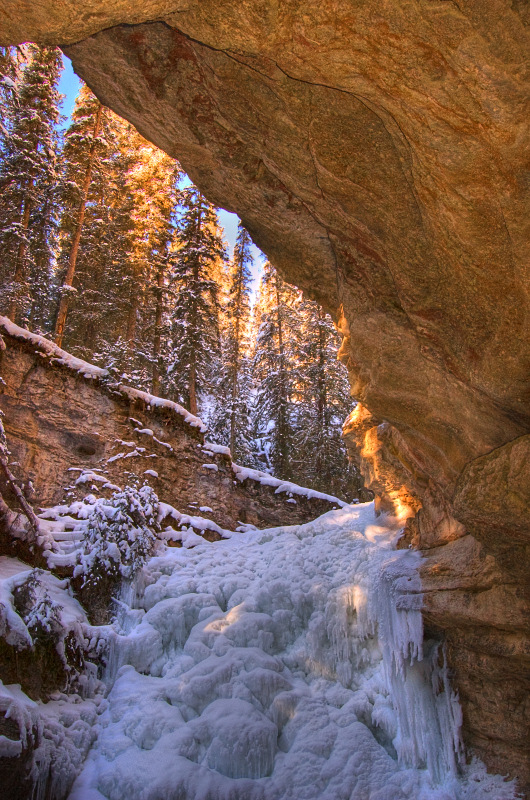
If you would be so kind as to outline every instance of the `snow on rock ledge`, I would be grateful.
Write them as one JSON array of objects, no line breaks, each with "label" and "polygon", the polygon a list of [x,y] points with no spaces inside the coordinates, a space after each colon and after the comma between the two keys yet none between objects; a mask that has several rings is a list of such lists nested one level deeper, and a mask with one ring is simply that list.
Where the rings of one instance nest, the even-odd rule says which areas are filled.
[{"label": "snow on rock ledge", "polygon": [[[229,448],[205,441],[203,422],[177,404],[121,384],[113,383],[107,371],[75,358],[44,338],[18,327],[5,318],[0,318],[0,327],[5,347],[0,353],[0,410],[5,412],[4,423],[17,477],[30,487],[29,498],[35,507],[46,509],[71,505],[91,494],[104,496],[129,484],[135,475],[139,485],[147,481],[162,501],[179,510],[180,514],[205,518],[212,526],[207,529],[192,527],[194,533],[215,539],[223,531],[308,522],[342,503],[336,498],[280,481],[262,472],[232,465]],[[41,524],[41,534],[47,538],[48,528],[63,537],[58,548],[51,539],[47,551],[57,567],[70,567],[81,528],[75,519],[63,530],[66,519]]]},{"label": "snow on rock ledge", "polygon": [[64,366],[88,379],[102,378],[106,378],[110,375],[107,370],[96,366],[73,356],[60,348],[55,344],[43,336],[35,334],[15,324],[5,316],[0,316],[0,337],[3,332],[14,338],[30,343],[35,346],[40,353],[52,362]]},{"label": "snow on rock ledge", "polygon": [[183,417],[186,423],[193,427],[197,427],[202,433],[206,432],[207,428],[200,418],[192,414],[177,403],[122,384],[118,384],[115,388],[122,393],[133,400],[142,400],[149,408],[161,408],[170,410]]},{"label": "snow on rock ledge", "polygon": [[[12,337],[35,345],[40,353],[49,359],[51,363],[55,363],[75,372],[87,379],[104,379],[109,381],[111,375],[107,369],[98,367],[83,360],[71,355],[43,336],[35,334],[14,324],[6,317],[0,315],[0,336],[2,331]],[[133,401],[139,400],[152,409],[159,408],[167,409],[184,418],[186,423],[204,433],[207,429],[204,423],[197,417],[189,412],[179,404],[122,384],[109,382],[109,387],[114,391],[118,392]]]},{"label": "snow on rock ledge", "polygon": [[275,494],[287,493],[289,496],[296,495],[311,499],[322,500],[343,508],[349,505],[336,497],[307,488],[288,481],[283,481],[268,474],[258,470],[240,466],[232,462],[232,468],[238,480],[242,482],[248,479],[259,483],[264,486],[269,486],[275,488]]}]

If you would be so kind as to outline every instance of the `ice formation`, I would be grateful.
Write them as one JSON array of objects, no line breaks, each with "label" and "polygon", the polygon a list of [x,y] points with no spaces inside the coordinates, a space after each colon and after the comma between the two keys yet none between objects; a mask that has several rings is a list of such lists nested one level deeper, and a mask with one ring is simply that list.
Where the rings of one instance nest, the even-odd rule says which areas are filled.
[{"label": "ice formation", "polygon": [[375,518],[372,504],[343,507],[305,525],[241,533],[213,544],[202,542],[192,549],[161,548],[121,595],[119,616],[112,629],[104,629],[110,647],[107,668],[108,706],[99,718],[97,738],[70,795],[70,800],[451,800],[506,800],[515,796],[513,786],[487,774],[481,765],[463,766],[460,757],[458,703],[449,686],[442,653],[433,643],[424,652],[417,553],[393,548],[397,532],[390,522]]},{"label": "ice formation", "polygon": [[[63,797],[81,768],[90,745],[95,738],[98,713],[104,709],[103,686],[96,676],[96,666],[86,663],[83,674],[70,674],[68,693],[56,691],[47,703],[30,699],[18,684],[5,685],[0,680],[0,716],[14,723],[19,737],[0,735],[0,758],[25,758],[29,779],[33,786],[32,799],[41,800],[45,797]],[[65,659],[64,644],[66,635],[74,636],[80,644],[93,633],[82,608],[69,592],[68,581],[61,580],[44,570],[34,570],[16,558],[1,556],[0,561],[0,635],[19,651],[32,646],[39,629],[54,634],[55,647],[65,666],[66,675],[70,672]],[[32,579],[35,583],[35,596],[33,608],[24,618],[18,613],[14,600],[15,591]],[[50,627],[50,622],[58,625],[53,632]],[[95,644],[99,633],[93,631]]]}]

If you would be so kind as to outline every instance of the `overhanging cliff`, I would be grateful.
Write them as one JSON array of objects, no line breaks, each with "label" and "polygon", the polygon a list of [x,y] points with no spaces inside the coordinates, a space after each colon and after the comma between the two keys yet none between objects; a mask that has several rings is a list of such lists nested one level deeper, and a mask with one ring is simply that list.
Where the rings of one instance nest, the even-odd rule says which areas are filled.
[{"label": "overhanging cliff", "polygon": [[212,201],[237,212],[255,240],[285,277],[331,310],[344,334],[342,355],[349,368],[354,395],[361,403],[347,425],[349,439],[382,505],[409,514],[408,541],[430,553],[424,578],[427,622],[446,633],[463,703],[467,740],[495,768],[527,777],[527,648],[525,611],[528,526],[520,518],[528,513],[529,394],[528,389],[528,79],[528,6],[523,3],[432,0],[331,2],[178,2],[170,0],[96,2],[55,4],[20,4],[4,3],[3,42],[32,40],[62,44],[78,72],[104,102],[131,121],[149,139],[175,157]]}]

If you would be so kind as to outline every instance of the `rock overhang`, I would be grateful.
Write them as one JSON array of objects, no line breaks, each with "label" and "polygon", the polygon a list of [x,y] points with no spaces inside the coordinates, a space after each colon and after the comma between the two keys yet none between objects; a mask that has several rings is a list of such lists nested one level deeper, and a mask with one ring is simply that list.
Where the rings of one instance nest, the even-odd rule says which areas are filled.
[{"label": "rock overhang", "polygon": [[[487,513],[489,498],[509,498],[512,452],[520,462],[530,424],[528,374],[528,188],[524,178],[528,151],[528,35],[523,4],[416,1],[410,4],[364,0],[349,4],[251,1],[223,3],[114,0],[63,4],[60,10],[45,2],[29,5],[24,16],[12,1],[4,3],[3,42],[33,40],[63,45],[74,66],[103,102],[131,121],[143,135],[178,159],[211,201],[238,213],[254,239],[284,276],[331,310],[345,337],[342,351],[355,394],[369,412],[358,412],[348,435],[363,459],[366,478],[388,502],[422,510],[409,525],[409,538],[418,547],[435,548],[470,532],[503,564],[498,582],[522,590],[519,546],[509,555],[513,532],[509,515]],[[471,613],[462,630],[453,621],[464,618],[462,600],[448,592],[446,607],[432,618],[448,633],[454,665],[472,663],[480,633]],[[495,761],[490,744],[483,744],[496,726],[490,715],[486,734],[474,712],[468,739]],[[480,697],[462,680],[466,708],[482,708]],[[492,617],[490,633],[502,658],[511,658]],[[458,582],[462,565],[456,556],[450,564]],[[516,658],[507,671],[522,675]],[[485,579],[476,578],[476,593]]]}]

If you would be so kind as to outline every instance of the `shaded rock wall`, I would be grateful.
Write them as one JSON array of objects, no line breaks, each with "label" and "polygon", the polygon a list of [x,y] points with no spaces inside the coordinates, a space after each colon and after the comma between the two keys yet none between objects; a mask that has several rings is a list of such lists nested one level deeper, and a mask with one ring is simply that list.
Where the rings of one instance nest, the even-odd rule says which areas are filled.
[{"label": "shaded rock wall", "polygon": [[[47,507],[64,501],[68,491],[75,492],[75,482],[83,468],[93,470],[110,483],[122,488],[136,478],[151,485],[161,500],[172,505],[183,513],[211,519],[224,528],[234,530],[240,521],[262,527],[309,521],[334,507],[331,503],[298,495],[293,499],[286,493],[275,494],[275,489],[248,479],[241,483],[237,480],[228,457],[204,449],[204,434],[169,409],[148,407],[141,399],[134,401],[95,380],[86,378],[44,356],[33,343],[8,336],[3,332],[6,349],[0,352],[0,408],[5,414],[4,423],[14,469],[22,479],[32,483],[31,501],[37,507]],[[92,481],[78,486],[83,495],[90,492]],[[94,483],[96,495],[101,492],[102,482]],[[152,430],[153,437],[137,431]],[[207,507],[212,511],[200,512],[200,506]],[[157,476],[145,474],[146,470],[155,471]]]},{"label": "shaded rock wall", "polygon": [[9,0],[3,4],[3,41],[30,39],[64,44],[77,70],[104,102],[130,120],[149,139],[176,157],[211,200],[237,212],[258,244],[288,280],[298,285],[333,313],[345,337],[341,355],[348,366],[355,397],[363,403],[347,426],[349,442],[381,504],[409,516],[407,541],[429,552],[424,576],[427,622],[446,634],[464,709],[466,738],[495,769],[528,776],[524,753],[525,712],[519,688],[526,680],[522,604],[527,585],[521,564],[528,547],[528,489],[523,466],[528,461],[529,397],[528,117],[528,3],[505,0],[355,0],[351,3],[254,0],[221,3],[171,0],[122,0],[77,2],[24,4]]}]

